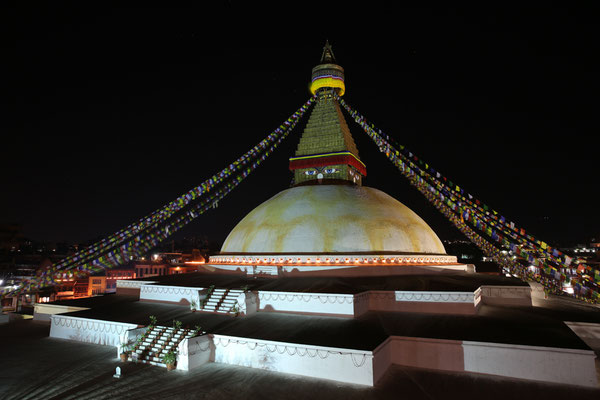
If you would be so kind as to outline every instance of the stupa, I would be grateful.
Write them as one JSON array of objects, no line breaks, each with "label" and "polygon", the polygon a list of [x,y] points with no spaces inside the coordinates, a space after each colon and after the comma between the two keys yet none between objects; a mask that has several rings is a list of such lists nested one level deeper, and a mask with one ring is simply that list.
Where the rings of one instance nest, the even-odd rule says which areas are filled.
[{"label": "stupa", "polygon": [[465,270],[467,266],[457,264],[456,257],[447,255],[442,243],[433,230],[415,213],[394,198],[377,189],[362,186],[362,181],[367,172],[334,93],[341,97],[345,92],[344,71],[336,62],[331,46],[326,42],[320,63],[313,69],[310,90],[318,99],[300,140],[294,157],[290,158],[289,168],[294,174],[295,187],[282,191],[253,210],[234,228],[224,242],[220,255],[211,258],[211,264],[221,269],[238,270],[250,273],[289,274],[293,273],[331,275],[405,274],[415,272],[415,265],[422,272],[425,265],[429,271],[444,268]]},{"label": "stupa", "polygon": [[[345,94],[344,70],[336,62],[330,44],[326,44],[319,64],[313,69],[310,90],[318,98],[289,166],[294,175],[294,186],[282,191],[253,210],[234,227],[219,252],[193,273],[118,281],[116,295],[38,305],[33,319],[50,322],[50,337],[115,346],[115,357],[131,344],[131,355],[136,361],[165,367],[165,352],[176,350],[177,370],[191,370],[216,362],[369,386],[377,385],[392,365],[465,373],[480,373],[528,380],[596,387],[595,353],[585,341],[594,336],[588,327],[600,324],[599,313],[550,308],[540,287],[511,277],[478,274],[472,266],[458,263],[456,257],[446,254],[443,244],[426,222],[397,200],[379,190],[361,185],[367,173],[335,97]],[[192,331],[184,327],[202,326]]]}]

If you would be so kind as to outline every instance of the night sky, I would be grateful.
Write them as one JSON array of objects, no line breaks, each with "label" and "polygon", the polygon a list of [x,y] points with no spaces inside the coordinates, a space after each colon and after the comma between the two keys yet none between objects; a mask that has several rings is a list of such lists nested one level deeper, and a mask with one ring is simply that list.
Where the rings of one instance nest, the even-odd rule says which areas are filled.
[{"label": "night sky", "polygon": [[[3,63],[9,67],[2,84],[11,128],[4,128],[0,150],[0,223],[22,223],[25,235],[33,240],[82,242],[108,235],[156,209],[210,177],[261,140],[307,100],[311,68],[318,63],[325,40],[329,39],[339,64],[346,69],[347,102],[383,130],[456,183],[543,240],[559,246],[586,242],[600,233],[598,205],[598,155],[597,79],[598,32],[593,10],[536,8],[426,9],[417,8],[347,9],[353,16],[345,19],[325,9],[311,17],[309,4],[299,3],[295,10],[276,10],[278,16],[255,18],[261,11],[229,2],[210,8],[80,8],[53,3],[43,6],[5,10],[4,38],[9,41]],[[219,243],[244,215],[291,183],[287,162],[298,142],[302,123],[271,158],[224,200],[185,229],[180,235],[201,235]],[[386,191],[422,216],[444,240],[461,237],[385,158],[356,124],[346,117],[369,174],[363,184]],[[296,13],[306,14],[301,23],[291,22]]]}]

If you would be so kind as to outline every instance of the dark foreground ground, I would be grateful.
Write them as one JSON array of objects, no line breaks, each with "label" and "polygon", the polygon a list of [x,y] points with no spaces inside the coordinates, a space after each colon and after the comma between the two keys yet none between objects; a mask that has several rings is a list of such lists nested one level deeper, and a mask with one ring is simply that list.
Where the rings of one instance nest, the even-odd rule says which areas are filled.
[{"label": "dark foreground ground", "polygon": [[[49,326],[24,319],[0,326],[0,399],[204,399],[384,399],[513,399],[530,398],[553,399],[577,398],[600,399],[600,390],[495,377],[472,373],[458,374],[403,367],[393,367],[377,386],[372,388],[261,370],[211,363],[190,372],[167,371],[163,368],[119,362],[114,348],[48,338]],[[112,378],[116,366],[122,366],[122,379]]]}]

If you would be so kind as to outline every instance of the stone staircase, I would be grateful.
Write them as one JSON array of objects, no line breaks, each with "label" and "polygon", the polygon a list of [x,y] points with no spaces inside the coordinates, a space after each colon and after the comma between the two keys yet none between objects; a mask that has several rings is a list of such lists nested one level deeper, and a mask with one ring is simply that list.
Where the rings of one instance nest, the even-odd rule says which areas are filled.
[{"label": "stone staircase", "polygon": [[229,289],[226,293],[221,302],[217,312],[222,313],[228,313],[232,312],[233,307],[237,302],[238,297],[243,293],[243,290],[237,289]]},{"label": "stone staircase", "polygon": [[232,312],[232,309],[237,302],[238,297],[244,292],[240,289],[214,289],[201,310],[204,311],[217,313],[224,314],[228,314]]},{"label": "stone staircase", "polygon": [[[137,356],[137,362],[149,364],[166,368],[166,364],[162,362],[162,356],[172,349],[176,350],[180,342],[185,338],[190,338],[193,334],[191,330],[182,328],[178,329],[170,327],[155,326],[145,338],[143,342],[135,347],[133,351]],[[132,355],[134,361],[136,356]]]}]

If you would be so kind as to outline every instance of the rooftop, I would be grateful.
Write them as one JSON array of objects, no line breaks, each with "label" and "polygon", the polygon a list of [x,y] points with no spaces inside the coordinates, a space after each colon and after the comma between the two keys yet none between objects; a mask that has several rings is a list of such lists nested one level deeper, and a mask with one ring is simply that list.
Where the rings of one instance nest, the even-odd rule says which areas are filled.
[{"label": "rooftop", "polygon": [[[355,399],[397,399],[400,394],[411,399],[479,398],[483,392],[486,399],[528,398],[561,399],[577,396],[583,398],[598,398],[600,389],[594,389],[492,376],[483,374],[442,372],[393,365],[376,387],[365,387],[294,375],[215,363],[209,363],[188,372],[166,370],[145,364],[121,363],[115,358],[115,351],[112,347],[48,338],[48,326],[29,321],[19,321],[0,327],[0,350],[3,362],[11,368],[3,368],[0,389],[0,398],[25,400],[42,399],[115,399],[119,398],[172,399],[207,398],[218,400],[235,398],[254,399]],[[112,377],[117,366],[122,367],[122,379]]]},{"label": "rooftop", "polygon": [[284,277],[275,279],[266,277],[248,277],[244,275],[228,274],[208,274],[200,272],[195,273],[155,276],[139,280],[154,281],[159,285],[173,285],[189,287],[208,287],[212,284],[219,288],[240,288],[248,285],[250,290],[259,290],[322,293],[333,293],[354,294],[369,290],[438,291],[474,291],[482,285],[523,286],[529,285],[519,279],[496,275],[477,274],[458,272],[446,275],[412,275],[390,276],[350,277],[324,277],[320,276],[304,277]]},{"label": "rooftop", "polygon": [[585,307],[555,299],[556,305],[547,307],[505,307],[482,305],[477,315],[426,314],[402,312],[369,312],[357,318],[297,315],[296,314],[263,312],[240,318],[200,312],[191,313],[188,306],[143,302],[132,302],[129,296],[113,295],[114,299],[123,298],[121,303],[114,302],[93,309],[74,312],[61,315],[147,325],[151,314],[156,316],[159,325],[170,326],[173,320],[181,320],[184,326],[193,327],[198,324],[209,333],[258,339],[363,350],[373,350],[390,336],[401,336],[514,344],[580,349],[590,349],[563,322],[562,320],[600,323],[600,309],[592,306]]}]

